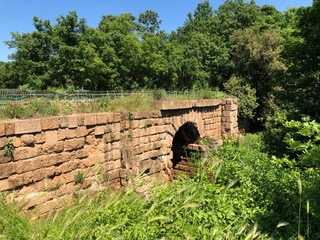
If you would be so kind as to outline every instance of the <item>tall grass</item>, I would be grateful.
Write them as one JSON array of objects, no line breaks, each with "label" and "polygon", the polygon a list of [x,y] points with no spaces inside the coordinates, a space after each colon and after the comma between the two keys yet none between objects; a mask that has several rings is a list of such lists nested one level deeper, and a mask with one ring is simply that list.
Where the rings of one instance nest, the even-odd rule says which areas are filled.
[{"label": "tall grass", "polygon": [[[53,213],[45,219],[30,221],[19,217],[18,211],[11,210],[12,206],[5,205],[0,209],[10,218],[0,218],[0,234],[5,235],[7,239],[225,239],[297,239],[297,232],[306,239],[318,239],[317,225],[318,221],[316,209],[319,204],[319,195],[311,195],[309,184],[301,177],[301,183],[304,187],[304,191],[299,187],[299,197],[296,184],[298,173],[291,170],[281,168],[271,160],[265,153],[261,152],[262,144],[258,135],[249,135],[244,138],[227,141],[225,145],[202,158],[193,159],[196,165],[196,171],[193,177],[189,178],[178,179],[171,183],[159,185],[151,185],[147,194],[141,195],[138,190],[141,184],[146,184],[143,178],[133,179],[133,183],[118,192],[104,191],[93,197],[83,196],[78,199],[73,206],[60,213]],[[305,198],[309,198],[306,208],[301,204]],[[318,177],[314,177],[317,183]]]},{"label": "tall grass", "polygon": [[19,209],[17,209],[14,205],[10,204],[7,203],[5,198],[3,194],[0,194],[0,239],[14,240],[19,239],[23,240],[28,239],[30,239],[32,232],[31,226],[30,222],[19,215]]},{"label": "tall grass", "polygon": [[70,101],[64,100],[48,100],[43,98],[35,99],[25,102],[8,101],[5,105],[0,105],[0,119],[10,119],[15,118],[22,119],[34,117],[48,116],[65,115],[80,113],[108,112],[141,111],[148,111],[153,110],[153,102],[156,100],[182,100],[191,99],[214,98],[221,98],[227,96],[223,93],[209,89],[195,90],[194,91],[178,92],[175,94],[167,94],[166,91],[159,89],[160,90],[147,91],[143,91],[133,94],[120,96],[116,98],[104,97],[92,100],[74,100]]}]

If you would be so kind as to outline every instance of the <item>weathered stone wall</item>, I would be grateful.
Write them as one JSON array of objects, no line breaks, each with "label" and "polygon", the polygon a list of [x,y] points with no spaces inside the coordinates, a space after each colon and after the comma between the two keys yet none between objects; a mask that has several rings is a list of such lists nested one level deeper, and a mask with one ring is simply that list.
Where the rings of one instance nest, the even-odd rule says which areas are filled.
[{"label": "weathered stone wall", "polygon": [[[10,192],[9,198],[23,204],[24,209],[32,209],[36,207],[41,214],[60,208],[67,204],[80,189],[98,190],[102,187],[108,186],[119,188],[130,176],[138,174],[168,181],[172,178],[171,147],[174,134],[183,123],[187,121],[196,122],[201,136],[215,139],[218,144],[222,137],[236,135],[238,130],[237,119],[237,101],[233,99],[220,100],[208,99],[170,102],[163,101],[155,102],[156,110],[149,112],[135,112],[82,114],[34,119],[0,121],[0,190]],[[13,140],[14,150],[13,156],[4,156],[3,151],[10,146],[9,140]]]}]

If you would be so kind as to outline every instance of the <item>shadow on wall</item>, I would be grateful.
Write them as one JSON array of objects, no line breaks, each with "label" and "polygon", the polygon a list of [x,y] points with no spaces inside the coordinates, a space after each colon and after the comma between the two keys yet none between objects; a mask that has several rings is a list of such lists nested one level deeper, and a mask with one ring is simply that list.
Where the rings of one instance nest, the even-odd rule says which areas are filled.
[{"label": "shadow on wall", "polygon": [[196,123],[191,122],[187,121],[189,122],[186,122],[179,128],[174,137],[173,140],[171,149],[173,153],[173,157],[172,161],[173,165],[173,168],[181,161],[182,157],[187,157],[188,153],[185,147],[189,144],[195,143],[199,140],[200,136]]}]

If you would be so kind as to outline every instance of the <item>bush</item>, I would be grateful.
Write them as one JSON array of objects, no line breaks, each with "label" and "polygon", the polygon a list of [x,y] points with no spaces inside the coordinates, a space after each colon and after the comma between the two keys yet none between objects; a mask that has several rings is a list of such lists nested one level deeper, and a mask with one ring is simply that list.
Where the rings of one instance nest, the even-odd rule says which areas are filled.
[{"label": "bush", "polygon": [[255,111],[258,106],[256,96],[256,91],[255,89],[250,87],[251,86],[242,79],[234,76],[232,76],[224,85],[225,90],[230,94],[238,98],[239,101],[238,106],[239,116],[244,119],[252,119],[255,115]]}]

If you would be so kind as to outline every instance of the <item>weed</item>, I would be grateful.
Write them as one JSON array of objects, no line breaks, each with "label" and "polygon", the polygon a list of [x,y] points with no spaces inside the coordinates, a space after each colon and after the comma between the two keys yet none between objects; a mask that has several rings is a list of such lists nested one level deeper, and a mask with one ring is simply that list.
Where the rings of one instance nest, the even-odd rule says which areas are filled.
[{"label": "weed", "polygon": [[50,192],[57,190],[62,186],[60,185],[62,184],[58,183],[56,185],[49,187],[47,191]]},{"label": "weed", "polygon": [[85,177],[85,173],[81,172],[77,172],[79,173],[75,174],[74,179],[75,183],[78,184],[84,183],[83,182]]},{"label": "weed", "polygon": [[[164,90],[160,89],[161,90],[155,90],[151,93],[146,91],[138,92],[128,96],[121,96],[112,99],[105,97],[99,98],[92,100],[66,100],[37,98],[24,102],[14,102],[8,101],[6,105],[0,106],[0,118],[25,118],[47,116],[63,115],[67,114],[101,112],[126,112],[149,111],[154,109],[153,105],[153,101],[158,100],[186,100],[191,99],[214,98],[221,98],[226,97],[226,95],[209,89],[204,89],[167,94]],[[128,119],[132,121],[132,114],[129,113]]]},{"label": "weed", "polygon": [[10,157],[10,159],[12,159],[13,161],[15,148],[14,146],[13,139],[10,139],[5,145],[3,151],[3,155],[6,157]]},{"label": "weed", "polygon": [[133,115],[130,111],[128,114],[128,120],[131,121],[133,120]]}]

